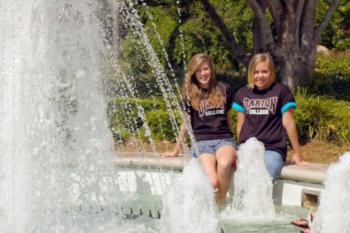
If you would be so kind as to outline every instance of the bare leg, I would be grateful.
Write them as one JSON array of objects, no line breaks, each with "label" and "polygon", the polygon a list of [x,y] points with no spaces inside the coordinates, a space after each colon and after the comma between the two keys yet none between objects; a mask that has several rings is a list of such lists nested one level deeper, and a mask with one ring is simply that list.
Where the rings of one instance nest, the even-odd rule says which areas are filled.
[{"label": "bare leg", "polygon": [[206,154],[201,154],[198,159],[199,159],[205,172],[209,175],[212,187],[213,187],[213,189],[219,188],[219,184],[217,175],[216,170],[216,159],[214,155],[213,154],[205,153]]},{"label": "bare leg", "polygon": [[219,186],[219,191],[216,195],[216,200],[218,204],[219,204],[225,201],[226,197],[231,181],[232,174],[233,170],[233,164],[236,160],[237,159],[235,150],[232,146],[228,145],[225,145],[217,150],[216,154],[217,164],[217,175]]}]

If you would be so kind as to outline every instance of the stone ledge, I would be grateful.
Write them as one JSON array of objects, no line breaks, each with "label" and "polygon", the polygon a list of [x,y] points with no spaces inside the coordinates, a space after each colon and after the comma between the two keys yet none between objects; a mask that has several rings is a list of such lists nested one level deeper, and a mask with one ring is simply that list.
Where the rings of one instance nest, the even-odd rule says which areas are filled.
[{"label": "stone ledge", "polygon": [[284,166],[281,172],[280,179],[284,179],[296,181],[300,181],[319,184],[323,184],[324,181],[326,177],[326,171],[328,167],[328,165],[322,164],[318,164],[314,163],[309,166],[292,165],[288,165]]},{"label": "stone ledge", "polygon": [[[117,154],[116,160],[116,164],[121,167],[144,169],[152,168],[155,169],[167,169],[172,170],[181,171],[186,164],[190,158],[188,155],[180,155],[177,157],[166,158],[162,158],[156,153],[129,152]],[[329,165],[319,164],[310,164],[310,166],[288,165],[284,166],[281,172],[279,179],[307,182],[311,183],[320,184],[324,182],[326,175],[326,171]]]},{"label": "stone ledge", "polygon": [[117,154],[116,161],[115,159],[117,165],[123,168],[127,167],[128,168],[140,168],[145,169],[149,168],[158,169],[164,169],[171,170],[182,171],[187,162],[189,161],[190,157],[186,155],[180,155],[176,157],[161,158],[157,153],[151,153],[128,152],[121,154]]}]

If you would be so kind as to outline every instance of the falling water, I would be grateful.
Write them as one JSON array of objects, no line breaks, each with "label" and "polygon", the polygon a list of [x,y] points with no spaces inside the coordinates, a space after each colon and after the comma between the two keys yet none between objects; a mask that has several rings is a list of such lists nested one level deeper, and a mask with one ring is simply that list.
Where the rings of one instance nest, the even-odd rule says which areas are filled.
[{"label": "falling water", "polygon": [[326,179],[324,183],[325,187],[321,194],[320,203],[315,219],[312,225],[312,232],[317,233],[346,233],[350,232],[350,195],[349,197],[350,189],[350,152],[347,152],[340,158],[338,162],[331,164],[327,171],[326,175]]},{"label": "falling water", "polygon": [[0,127],[1,131],[0,174],[0,228],[3,233],[48,232],[103,232],[102,228],[93,228],[92,224],[110,219],[118,210],[116,197],[118,192],[112,161],[114,155],[112,136],[107,127],[105,103],[102,93],[101,68],[105,58],[105,47],[103,43],[103,34],[95,13],[98,6],[95,1],[4,0],[0,7],[2,22],[0,29],[0,64],[1,102]]},{"label": "falling water", "polygon": [[[106,52],[106,42],[102,28],[95,11],[101,8],[99,1],[89,0],[83,1],[61,0],[2,0],[0,4],[0,14],[2,18],[0,31],[0,233],[30,233],[67,232],[71,233],[128,232],[157,232],[156,226],[149,230],[145,224],[139,225],[125,221],[121,225],[115,215],[120,216],[119,190],[116,173],[113,164],[114,153],[112,136],[107,127],[106,106],[102,81],[104,74],[111,72],[119,74],[117,93],[123,98],[138,96],[133,84],[136,78],[122,73],[120,65],[110,60],[110,50]],[[185,169],[183,175],[170,187],[163,203],[164,207],[161,232],[204,232],[213,233],[219,231],[217,212],[210,183],[196,161],[192,161]],[[143,44],[147,53],[150,57],[149,61],[171,116],[171,124],[175,132],[178,128],[174,112],[179,108],[176,95],[151,46],[136,11],[122,1],[115,1],[115,5]],[[145,110],[138,104],[138,117],[145,121]],[[127,127],[134,127],[136,123],[132,118]],[[149,128],[144,121],[143,125],[149,137]],[[269,195],[264,189],[256,188],[262,192]]]},{"label": "falling water", "polygon": [[219,221],[212,187],[211,186],[209,178],[202,168],[198,161],[196,159],[192,159],[185,167],[182,174],[173,181],[166,192],[163,198],[163,209],[161,223],[161,233],[215,233],[219,232]]},{"label": "falling water", "polygon": [[264,145],[255,138],[251,138],[243,144],[239,146],[238,155],[237,169],[234,174],[234,180],[233,185],[234,187],[233,202],[222,214],[224,218],[228,218],[241,219],[247,221],[253,221],[274,218],[275,213],[272,196],[273,184],[272,186],[271,178],[266,169],[264,161]]},{"label": "falling water", "polygon": [[[157,102],[155,95],[162,95],[162,102],[164,102],[169,118],[169,125],[175,133],[179,130],[179,114],[181,111],[178,98],[179,90],[177,83],[174,82],[175,74],[169,60],[160,36],[157,37],[160,44],[163,49],[161,54],[165,57],[167,66],[170,73],[168,77],[150,42],[140,16],[135,5],[130,1],[114,1],[114,7],[119,11],[122,28],[120,41],[121,47],[126,51],[122,51],[118,54],[114,54],[116,62],[112,64],[112,76],[114,76],[113,85],[109,85],[113,96],[120,99],[112,108],[125,110],[123,116],[117,116],[113,115],[114,119],[118,118],[126,123],[111,129],[116,136],[117,141],[123,142],[123,137],[119,135],[126,130],[131,136],[128,138],[137,139],[144,134],[150,143],[153,153],[156,154],[156,147],[152,137],[153,132],[147,119],[147,111],[140,102],[140,97],[144,96]],[[143,143],[138,140],[133,140],[137,150],[141,152],[145,151]],[[159,35],[153,23],[152,31],[155,35]],[[147,10],[147,4],[143,2],[143,7]],[[128,57],[129,53],[133,54],[132,58]],[[142,132],[140,132],[140,124],[142,124]],[[153,111],[159,107],[154,106]],[[148,17],[153,17],[149,13]]]}]

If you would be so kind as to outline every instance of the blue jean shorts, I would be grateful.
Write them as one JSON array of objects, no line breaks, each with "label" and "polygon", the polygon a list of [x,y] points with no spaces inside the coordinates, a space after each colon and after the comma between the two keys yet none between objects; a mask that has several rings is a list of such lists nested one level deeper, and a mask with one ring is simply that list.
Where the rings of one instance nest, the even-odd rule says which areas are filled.
[{"label": "blue jean shorts", "polygon": [[266,150],[264,156],[264,157],[266,168],[268,172],[271,177],[273,182],[275,182],[279,175],[280,175],[282,168],[284,165],[283,157],[282,156],[279,152],[271,150]]},{"label": "blue jean shorts", "polygon": [[225,138],[225,139],[205,140],[201,141],[197,141],[193,147],[192,145],[191,152],[191,156],[196,158],[200,155],[206,153],[212,154],[215,155],[217,150],[222,147],[226,145],[230,145],[236,149],[236,146],[232,139],[233,138]]}]

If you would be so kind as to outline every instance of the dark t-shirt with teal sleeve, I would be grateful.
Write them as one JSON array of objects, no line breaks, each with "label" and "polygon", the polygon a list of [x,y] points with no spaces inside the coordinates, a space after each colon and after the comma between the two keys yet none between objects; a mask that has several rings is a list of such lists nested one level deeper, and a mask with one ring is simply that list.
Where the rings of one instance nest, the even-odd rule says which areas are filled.
[{"label": "dark t-shirt with teal sleeve", "polygon": [[236,110],[245,114],[245,119],[240,134],[239,142],[242,143],[252,137],[256,137],[259,140],[264,143],[266,150],[273,150],[282,154],[284,160],[286,159],[287,147],[287,137],[286,132],[282,124],[282,116],[289,108],[296,108],[296,103],[293,95],[289,88],[283,84],[272,84],[267,90],[258,90],[256,87],[252,88],[245,86],[239,89],[236,94],[232,107]]},{"label": "dark t-shirt with teal sleeve", "polygon": [[[225,102],[223,106],[219,107],[210,106],[209,101],[205,98],[200,99],[200,107],[198,111],[192,107],[190,102],[184,99],[182,104],[183,110],[189,114],[191,118],[191,124],[195,139],[198,141],[219,139],[232,138],[232,133],[227,120],[227,112],[230,110],[233,103],[234,94],[231,88],[226,84],[219,82],[218,86],[224,95],[225,97]],[[206,96],[205,93],[208,90],[202,89],[203,96]]]}]

